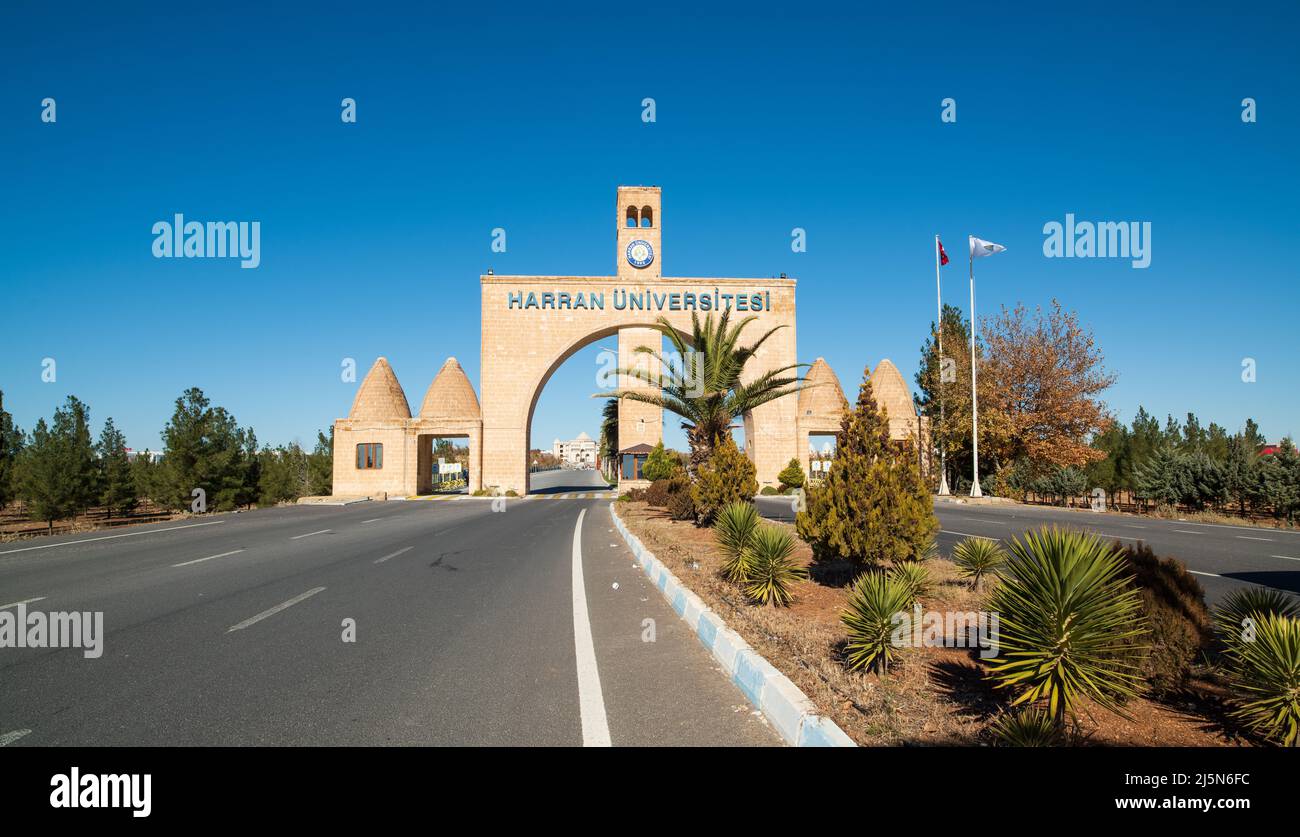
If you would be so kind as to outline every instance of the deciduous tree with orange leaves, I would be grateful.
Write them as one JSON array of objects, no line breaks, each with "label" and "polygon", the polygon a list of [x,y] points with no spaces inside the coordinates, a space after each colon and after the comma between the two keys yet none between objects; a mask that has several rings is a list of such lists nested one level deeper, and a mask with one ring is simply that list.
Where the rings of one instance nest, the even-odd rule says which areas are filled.
[{"label": "deciduous tree with orange leaves", "polygon": [[979,413],[981,451],[987,449],[993,457],[995,470],[1025,457],[1036,466],[1083,466],[1105,455],[1089,445],[1093,435],[1107,429],[1114,420],[1101,396],[1118,378],[1104,367],[1104,358],[1091,330],[1080,324],[1076,311],[1065,311],[1055,298],[1047,311],[1037,307],[1032,313],[1022,303],[985,320],[980,334],[986,351],[979,370],[981,379]]}]

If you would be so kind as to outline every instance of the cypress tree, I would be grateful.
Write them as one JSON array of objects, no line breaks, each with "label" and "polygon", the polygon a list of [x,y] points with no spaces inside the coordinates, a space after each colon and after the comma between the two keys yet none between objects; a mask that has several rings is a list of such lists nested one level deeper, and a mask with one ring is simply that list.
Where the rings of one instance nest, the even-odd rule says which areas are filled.
[{"label": "cypress tree", "polygon": [[910,442],[894,443],[889,439],[888,422],[874,398],[869,369],[865,372],[855,408],[844,416],[836,445],[836,454],[826,479],[808,491],[805,510],[796,516],[796,526],[801,536],[812,546],[816,561],[844,559],[874,567],[920,557],[938,529],[930,494],[924,482]]}]

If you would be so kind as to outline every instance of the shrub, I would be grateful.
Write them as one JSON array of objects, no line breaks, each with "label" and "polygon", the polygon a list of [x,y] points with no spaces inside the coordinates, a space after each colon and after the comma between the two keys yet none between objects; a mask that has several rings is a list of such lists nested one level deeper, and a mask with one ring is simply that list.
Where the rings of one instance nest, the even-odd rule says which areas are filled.
[{"label": "shrub", "polygon": [[1148,646],[1141,656],[1141,672],[1155,693],[1160,694],[1176,691],[1185,684],[1192,666],[1211,640],[1210,619],[1201,585],[1179,561],[1171,558],[1161,559],[1145,544],[1127,548],[1117,540],[1113,547],[1126,563],[1128,572],[1132,572],[1132,584],[1138,590],[1150,634],[1144,641]]},{"label": "shrub", "polygon": [[754,466],[745,453],[739,450],[730,434],[724,434],[717,441],[709,460],[700,466],[697,480],[692,490],[697,521],[702,525],[710,524],[718,512],[727,504],[738,501],[749,502],[758,492]]},{"label": "shrub", "polygon": [[787,606],[792,598],[790,586],[794,581],[807,577],[807,570],[790,559],[797,546],[796,538],[782,526],[762,525],[753,532],[748,545],[748,568],[745,589],[747,595],[759,604]]},{"label": "shrub", "polygon": [[910,596],[913,601],[926,597],[930,594],[933,584],[929,570],[921,563],[913,561],[909,561],[896,565],[889,573],[906,587]]},{"label": "shrub", "polygon": [[1012,541],[1003,581],[990,595],[988,609],[1000,613],[999,656],[990,661],[990,675],[998,686],[1019,692],[1012,705],[1044,700],[1059,727],[1083,697],[1122,715],[1121,702],[1135,695],[1142,679],[1134,657],[1133,639],[1144,633],[1140,596],[1123,573],[1125,564],[1121,556],[1092,534],[1051,528]]},{"label": "shrub", "polygon": [[789,463],[778,475],[778,479],[783,489],[802,487],[805,483],[805,477],[798,459],[794,458]]},{"label": "shrub", "polygon": [[846,559],[873,567],[919,555],[938,528],[928,487],[921,476],[914,449],[909,443],[896,444],[889,439],[888,421],[875,402],[869,377],[864,377],[855,410],[845,413],[837,440],[836,456],[824,481],[807,491],[806,510],[796,516],[797,531],[812,547],[816,561]]},{"label": "shrub", "polygon": [[1213,617],[1213,626],[1227,654],[1230,667],[1238,660],[1240,647],[1248,619],[1255,624],[1264,616],[1273,615],[1291,618],[1300,618],[1300,600],[1282,591],[1269,588],[1252,586],[1233,590],[1227,594],[1216,608]]},{"label": "shrub", "polygon": [[773,496],[778,494],[778,490],[774,487],[770,485],[766,485],[761,488],[760,493],[764,496]]},{"label": "shrub", "polygon": [[693,521],[696,517],[696,511],[691,490],[686,490],[669,495],[667,511],[671,519],[678,521]]},{"label": "shrub", "polygon": [[747,551],[755,531],[759,528],[760,518],[756,508],[751,503],[737,502],[726,505],[718,514],[714,524],[715,540],[723,553],[724,559],[722,570],[724,577],[735,582],[744,582],[749,579],[751,554]]},{"label": "shrub", "polygon": [[650,506],[662,508],[666,508],[669,498],[669,479],[656,479],[645,490],[645,500]]},{"label": "shrub", "polygon": [[884,676],[896,650],[891,640],[895,627],[894,614],[907,611],[914,602],[907,585],[894,576],[880,571],[868,571],[859,576],[850,592],[846,610],[841,613],[841,620],[848,629],[849,640],[846,646],[847,661],[850,670],[869,668]]},{"label": "shrub", "polygon": [[1040,707],[1029,707],[1017,712],[1003,714],[990,727],[999,745],[1011,747],[1047,747],[1058,746],[1064,743],[1063,731],[1049,713]]},{"label": "shrub", "polygon": [[956,564],[959,576],[970,580],[974,590],[981,591],[985,575],[996,574],[1006,561],[1006,552],[997,541],[983,538],[968,537],[959,542],[952,552],[952,560]]},{"label": "shrub", "polygon": [[679,460],[674,454],[666,450],[661,440],[651,451],[642,467],[642,477],[653,482],[670,478],[679,467]]},{"label": "shrub", "polygon": [[1265,614],[1255,620],[1253,641],[1238,642],[1238,663],[1234,668],[1232,678],[1234,684],[1241,693],[1236,699],[1237,708],[1230,713],[1252,729],[1269,739],[1290,747],[1300,746],[1300,619],[1272,614]]}]

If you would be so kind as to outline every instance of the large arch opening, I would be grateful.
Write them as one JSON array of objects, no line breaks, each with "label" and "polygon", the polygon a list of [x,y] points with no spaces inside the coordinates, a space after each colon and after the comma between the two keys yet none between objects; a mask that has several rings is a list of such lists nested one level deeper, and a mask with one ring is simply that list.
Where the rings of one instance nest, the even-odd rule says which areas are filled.
[{"label": "large arch opening", "polygon": [[[592,397],[594,393],[617,390],[618,380],[614,372],[619,366],[619,331],[623,329],[653,329],[655,324],[648,321],[643,323],[626,323],[596,330],[570,344],[557,354],[533,390],[526,418],[529,469],[527,493],[536,494],[595,491],[617,484],[623,463],[619,458],[611,462],[607,451],[601,450],[605,405],[609,399]],[[666,447],[678,451],[689,450],[679,416],[665,411],[658,417],[659,427],[645,427],[639,437],[662,439]],[[581,433],[585,433],[595,449],[595,459],[584,463]],[[672,348],[661,334],[658,342],[662,354],[668,356]],[[549,449],[552,455],[549,467],[533,467],[533,463],[548,461],[542,454]],[[614,452],[630,446],[627,440],[618,440]],[[556,451],[557,443],[565,446],[563,451]]]}]

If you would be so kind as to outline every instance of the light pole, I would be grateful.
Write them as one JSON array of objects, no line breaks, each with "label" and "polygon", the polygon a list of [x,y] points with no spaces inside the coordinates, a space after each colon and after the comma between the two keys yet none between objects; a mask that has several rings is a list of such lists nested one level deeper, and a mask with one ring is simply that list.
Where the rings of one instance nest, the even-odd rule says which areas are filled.
[{"label": "light pole", "polygon": [[944,447],[942,433],[945,426],[944,417],[943,387],[944,379],[944,358],[942,344],[942,313],[940,276],[941,256],[941,244],[938,235],[935,235],[935,244],[937,316],[936,325],[939,372],[938,390],[940,411],[940,421],[938,439],[940,458],[941,479],[938,491],[939,496],[949,496],[950,492],[946,477],[946,453]]},{"label": "light pole", "polygon": [[972,442],[973,454],[973,467],[971,497],[977,498],[983,496],[980,486],[978,471],[978,414],[977,391],[976,347],[977,321],[976,317],[973,272],[973,260],[977,257],[984,257],[1005,251],[1005,247],[970,236],[970,315],[971,337],[972,418],[973,430]]},{"label": "light pole", "polygon": [[970,496],[976,498],[982,497],[978,471],[978,422],[977,379],[975,343],[977,326],[973,274],[974,240],[972,237],[969,277],[970,286],[971,338],[972,415],[973,429],[972,443],[973,451],[973,476]]}]

